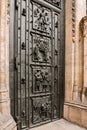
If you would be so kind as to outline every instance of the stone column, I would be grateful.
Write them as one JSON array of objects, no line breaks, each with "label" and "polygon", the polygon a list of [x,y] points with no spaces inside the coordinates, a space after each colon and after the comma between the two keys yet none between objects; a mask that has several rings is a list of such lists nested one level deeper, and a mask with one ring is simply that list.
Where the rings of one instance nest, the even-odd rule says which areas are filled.
[{"label": "stone column", "polygon": [[75,52],[74,56],[75,54],[74,65],[74,80],[73,95],[73,101],[80,102],[81,102],[81,96],[82,86],[80,84],[80,64],[79,66],[80,62],[79,49],[80,49],[79,38],[79,23],[83,16],[86,15],[86,0],[81,1],[77,0],[76,1],[76,38],[75,45],[74,49],[75,47],[74,54]]},{"label": "stone column", "polygon": [[10,130],[16,130],[16,124],[10,114],[10,102],[9,87],[9,17],[10,13],[9,15],[10,5],[9,0],[0,0],[0,129],[5,130],[9,129]]},{"label": "stone column", "polygon": [[82,103],[83,103],[87,104],[87,17],[86,15],[83,19],[83,44],[82,42],[83,46],[83,71],[84,69],[83,76],[84,77],[83,86],[82,99]]},{"label": "stone column", "polygon": [[7,0],[1,0],[0,3],[0,112],[5,113],[10,113],[10,109],[9,98],[9,31],[8,16],[8,8],[7,10],[8,4],[9,4]]}]

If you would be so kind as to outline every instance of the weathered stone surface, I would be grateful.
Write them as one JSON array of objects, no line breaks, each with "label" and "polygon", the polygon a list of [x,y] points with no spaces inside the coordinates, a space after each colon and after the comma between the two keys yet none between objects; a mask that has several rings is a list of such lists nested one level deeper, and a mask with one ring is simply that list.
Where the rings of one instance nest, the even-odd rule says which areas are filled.
[{"label": "weathered stone surface", "polygon": [[11,1],[7,0],[0,0],[0,113],[1,111],[0,116],[0,130],[16,130],[16,124],[10,114],[10,105],[9,90],[9,8],[10,10],[9,3]]},{"label": "weathered stone surface", "polygon": [[81,109],[79,109],[75,107],[71,106],[73,107],[69,107],[69,119],[70,121],[80,125],[81,123]]},{"label": "weathered stone surface", "polygon": [[79,125],[82,127],[87,128],[87,107],[85,106],[80,105],[79,103],[79,105],[67,103],[64,105],[64,118],[69,121]]},{"label": "weathered stone surface", "polygon": [[36,128],[30,129],[33,130],[87,130],[83,128],[82,128],[67,121],[62,119],[63,120],[52,122],[54,123],[50,123]]},{"label": "weathered stone surface", "polygon": [[87,128],[87,110],[82,110],[82,117],[81,115],[82,126]]},{"label": "weathered stone surface", "polygon": [[0,130],[16,130],[16,124],[13,119],[10,115],[4,115],[0,113]]},{"label": "weathered stone surface", "polygon": [[8,15],[8,10],[10,9],[8,5],[9,4],[9,0],[1,0],[0,3],[0,112],[6,113],[10,113],[9,98],[9,28],[8,17],[9,13]]},{"label": "weathered stone surface", "polygon": [[87,59],[87,50],[86,52],[87,44],[87,28],[86,4],[86,0],[81,1],[79,0],[66,0],[66,26],[66,39],[65,44],[66,48],[65,60],[65,97],[64,114],[64,118],[72,122],[80,125],[87,128],[86,122],[86,117],[87,109],[86,111],[87,105]]}]

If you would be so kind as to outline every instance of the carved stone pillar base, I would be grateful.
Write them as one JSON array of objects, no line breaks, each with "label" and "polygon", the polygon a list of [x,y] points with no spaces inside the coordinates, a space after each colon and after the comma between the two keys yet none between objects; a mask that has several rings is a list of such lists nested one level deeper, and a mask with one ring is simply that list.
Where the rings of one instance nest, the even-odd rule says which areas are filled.
[{"label": "carved stone pillar base", "polygon": [[82,92],[81,88],[80,88],[76,85],[74,85],[73,94],[73,101],[81,103],[81,98]]},{"label": "carved stone pillar base", "polygon": [[87,87],[84,87],[82,93],[82,102],[83,104],[87,104]]}]

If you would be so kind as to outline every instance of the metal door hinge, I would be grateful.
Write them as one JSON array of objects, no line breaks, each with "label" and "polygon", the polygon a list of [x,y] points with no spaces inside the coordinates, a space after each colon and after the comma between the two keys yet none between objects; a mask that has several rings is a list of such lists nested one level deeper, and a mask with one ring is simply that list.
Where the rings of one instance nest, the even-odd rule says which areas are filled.
[{"label": "metal door hinge", "polygon": [[23,8],[22,13],[23,16],[26,16],[26,9]]},{"label": "metal door hinge", "polygon": [[18,9],[18,0],[15,0],[15,9]]}]

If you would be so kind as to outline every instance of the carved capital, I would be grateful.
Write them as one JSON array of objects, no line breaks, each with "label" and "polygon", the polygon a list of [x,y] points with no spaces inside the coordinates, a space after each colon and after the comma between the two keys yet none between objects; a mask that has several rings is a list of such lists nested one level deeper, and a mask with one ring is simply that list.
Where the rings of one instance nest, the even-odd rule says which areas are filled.
[{"label": "carved capital", "polygon": [[80,22],[80,27],[79,25],[80,29],[80,34],[84,36],[85,38],[87,35],[87,16],[86,16],[82,18]]}]

